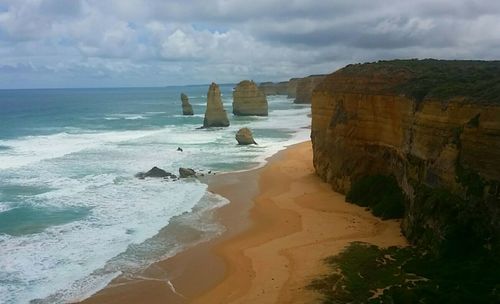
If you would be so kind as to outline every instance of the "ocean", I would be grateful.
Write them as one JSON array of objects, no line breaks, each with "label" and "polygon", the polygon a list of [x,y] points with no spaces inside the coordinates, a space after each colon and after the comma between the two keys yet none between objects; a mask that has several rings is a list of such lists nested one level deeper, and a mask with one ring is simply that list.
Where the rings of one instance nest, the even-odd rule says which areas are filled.
[{"label": "ocean", "polygon": [[[225,229],[211,218],[213,210],[229,202],[224,198],[208,192],[206,184],[194,179],[171,181],[160,179],[136,179],[133,174],[157,166],[177,175],[179,167],[190,167],[200,172],[212,171],[217,174],[250,169],[264,164],[266,158],[289,145],[309,139],[310,106],[296,105],[284,96],[268,96],[269,117],[237,117],[232,115],[232,85],[220,85],[223,101],[231,122],[229,128],[198,129],[203,123],[208,85],[155,88],[5,90],[0,91],[0,303],[63,303],[83,299],[101,289],[120,274],[131,275],[156,261],[171,256],[187,247],[214,237]],[[234,137],[237,130],[244,126],[251,128],[258,145],[238,146]],[[187,94],[195,112],[195,116],[182,116],[180,92]],[[157,234],[167,226],[169,233]]]}]

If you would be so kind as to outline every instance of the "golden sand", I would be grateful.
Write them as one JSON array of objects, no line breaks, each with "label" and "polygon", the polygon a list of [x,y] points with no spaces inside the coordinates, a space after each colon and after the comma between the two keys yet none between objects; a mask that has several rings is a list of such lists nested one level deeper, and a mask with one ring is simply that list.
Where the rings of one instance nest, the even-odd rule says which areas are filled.
[{"label": "golden sand", "polygon": [[[305,288],[313,279],[328,271],[323,263],[324,258],[339,253],[349,242],[362,241],[381,246],[406,245],[406,239],[401,235],[398,221],[382,221],[363,208],[345,202],[345,197],[333,191],[314,174],[311,143],[306,142],[288,148],[274,156],[264,168],[241,173],[227,174],[210,183],[210,190],[227,198],[232,202],[218,211],[218,218],[229,230],[221,237],[189,249],[171,258],[153,265],[145,271],[145,276],[151,279],[124,280],[120,278],[83,303],[287,303],[316,303],[319,295]],[[167,284],[165,274],[172,285]]]}]

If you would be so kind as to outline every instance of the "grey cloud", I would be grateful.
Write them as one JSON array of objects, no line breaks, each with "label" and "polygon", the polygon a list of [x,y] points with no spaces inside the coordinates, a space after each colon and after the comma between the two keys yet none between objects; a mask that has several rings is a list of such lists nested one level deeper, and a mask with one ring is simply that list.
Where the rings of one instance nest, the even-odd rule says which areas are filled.
[{"label": "grey cloud", "polygon": [[77,17],[83,13],[83,5],[82,0],[73,0],[69,1],[65,0],[45,0],[40,3],[40,7],[39,11],[40,13],[56,17],[63,17],[68,18],[73,17]]},{"label": "grey cloud", "polygon": [[39,70],[37,69],[31,65],[27,64],[17,64],[15,65],[0,65],[0,73],[21,73],[32,72],[36,72]]},{"label": "grey cloud", "polygon": [[475,19],[479,16],[486,15],[500,15],[500,1],[468,0],[463,0],[459,1],[451,0],[442,0],[440,1],[428,0],[421,2],[421,5],[411,7],[412,12],[422,15],[437,18],[451,18],[459,20],[466,20]]}]

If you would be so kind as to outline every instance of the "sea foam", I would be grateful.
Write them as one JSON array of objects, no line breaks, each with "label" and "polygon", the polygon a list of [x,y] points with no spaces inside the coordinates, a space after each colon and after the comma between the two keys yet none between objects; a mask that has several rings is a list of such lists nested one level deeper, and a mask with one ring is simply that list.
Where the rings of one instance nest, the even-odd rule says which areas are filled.
[{"label": "sea foam", "polygon": [[87,133],[81,133],[73,134],[64,132],[56,134],[44,136],[29,136],[22,138],[7,140],[0,140],[0,144],[9,146],[9,149],[0,154],[0,169],[4,169],[20,167],[33,163],[48,159],[60,157],[86,149],[97,147],[104,144],[121,142],[136,139],[153,134],[159,131],[121,131],[117,132]]},{"label": "sea foam", "polygon": [[[96,270],[104,267],[106,262],[127,249],[130,244],[139,244],[155,234],[168,223],[170,218],[192,210],[205,193],[205,185],[194,182],[167,183],[157,180],[146,182],[132,179],[119,185],[112,184],[100,185],[88,184],[85,190],[74,193],[66,195],[54,195],[51,199],[53,205],[66,204],[66,199],[71,199],[73,204],[88,206],[92,211],[85,219],[58,226],[53,226],[39,233],[15,237],[0,234],[0,245],[2,252],[0,280],[4,282],[16,282],[16,284],[0,284],[0,292],[7,303],[21,303],[37,298],[46,298],[56,291],[65,290],[65,293],[71,294],[73,282],[82,281]],[[104,272],[99,276],[107,276],[121,270],[117,269]]]},{"label": "sea foam", "polygon": [[[264,164],[266,158],[287,146],[308,139],[310,107],[293,105],[284,97],[269,97],[270,108],[269,117],[231,117],[231,127],[218,129],[195,129],[202,124],[202,114],[187,118],[179,116],[177,110],[161,112],[159,107],[141,113],[134,110],[125,115],[106,114],[107,118],[115,117],[119,120],[109,120],[108,124],[144,122],[138,116],[155,119],[157,124],[138,130],[93,130],[65,125],[64,131],[50,135],[29,136],[0,140],[0,145],[10,147],[0,151],[0,179],[4,184],[0,191],[0,212],[18,208],[38,210],[71,210],[82,207],[89,211],[69,222],[57,221],[38,232],[19,235],[0,234],[0,303],[24,303],[35,299],[39,303],[60,303],[83,299],[100,289],[118,275],[134,276],[137,272],[156,260],[170,256],[184,249],[221,233],[224,229],[212,219],[213,210],[227,203],[225,199],[207,192],[205,185],[193,180],[170,182],[159,179],[139,180],[133,177],[135,173],[157,166],[174,173],[181,167],[191,167],[203,172],[209,171],[224,172],[249,169]],[[238,146],[234,138],[236,131],[245,125],[253,129],[258,146]],[[224,105],[230,107],[231,99],[225,98]],[[4,194],[10,189],[18,194]],[[178,152],[176,147],[182,147],[184,152]]]}]

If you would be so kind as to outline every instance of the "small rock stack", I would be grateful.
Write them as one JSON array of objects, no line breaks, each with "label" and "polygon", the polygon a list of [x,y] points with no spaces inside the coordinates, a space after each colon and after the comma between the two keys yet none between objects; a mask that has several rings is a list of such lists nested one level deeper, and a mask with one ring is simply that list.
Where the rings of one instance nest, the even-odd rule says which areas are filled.
[{"label": "small rock stack", "polygon": [[183,93],[181,93],[181,97],[182,105],[183,115],[194,115],[192,106],[189,102],[189,100],[187,96]]}]

